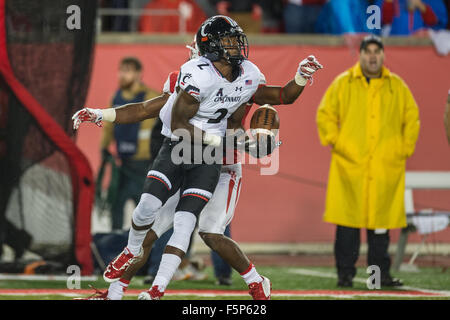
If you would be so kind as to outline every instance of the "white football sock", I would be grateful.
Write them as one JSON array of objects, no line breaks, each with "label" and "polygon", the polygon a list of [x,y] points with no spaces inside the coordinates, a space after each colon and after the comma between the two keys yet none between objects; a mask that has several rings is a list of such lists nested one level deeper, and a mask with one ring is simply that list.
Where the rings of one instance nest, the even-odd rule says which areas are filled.
[{"label": "white football sock", "polygon": [[107,298],[111,300],[121,300],[124,294],[124,293],[128,286],[130,281],[122,279],[119,279],[121,280],[111,283],[109,287],[108,292]]},{"label": "white football sock", "polygon": [[168,242],[167,241],[167,246],[171,246],[186,252],[189,246],[190,240],[196,224],[197,218],[193,213],[186,211],[177,211],[174,216],[173,223],[173,233]]},{"label": "white football sock", "polygon": [[142,230],[136,230],[132,227],[131,226],[129,233],[127,248],[131,253],[135,256],[139,254],[145,237],[147,233],[150,229]]},{"label": "white football sock", "polygon": [[251,262],[247,270],[241,273],[240,274],[246,283],[248,285],[254,282],[256,282],[258,283],[263,281],[263,279],[256,270],[256,269],[252,263]]},{"label": "white football sock", "polygon": [[152,286],[158,286],[158,290],[163,293],[172,278],[174,274],[181,262],[181,258],[178,255],[165,253],[162,256],[159,268],[156,276],[152,285]]}]

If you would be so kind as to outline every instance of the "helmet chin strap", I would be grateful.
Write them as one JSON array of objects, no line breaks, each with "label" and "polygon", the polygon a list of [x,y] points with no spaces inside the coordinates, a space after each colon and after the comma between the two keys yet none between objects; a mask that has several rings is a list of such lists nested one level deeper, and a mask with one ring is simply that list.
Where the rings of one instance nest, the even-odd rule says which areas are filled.
[{"label": "helmet chin strap", "polygon": [[224,57],[234,68],[234,66],[238,66],[240,65],[242,61],[241,57],[239,57],[233,58],[233,56],[229,54],[227,50],[225,49],[223,49],[224,53]]}]

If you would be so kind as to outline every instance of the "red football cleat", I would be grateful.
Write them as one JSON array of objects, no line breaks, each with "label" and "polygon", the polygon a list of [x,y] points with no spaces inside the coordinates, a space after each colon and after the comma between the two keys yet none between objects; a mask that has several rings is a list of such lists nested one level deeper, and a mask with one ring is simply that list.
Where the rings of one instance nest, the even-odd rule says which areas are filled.
[{"label": "red football cleat", "polygon": [[137,261],[142,258],[143,253],[142,246],[140,252],[137,256],[134,256],[126,247],[121,254],[116,257],[113,261],[109,263],[103,275],[104,280],[110,283],[119,280],[128,268],[131,265]]},{"label": "red football cleat", "polygon": [[158,286],[153,286],[150,290],[140,293],[138,297],[138,300],[160,300],[160,298],[164,296],[164,292],[159,291]]},{"label": "red football cleat", "polygon": [[254,282],[249,285],[249,294],[252,296],[253,300],[270,300],[271,294],[271,283],[269,279],[262,276],[263,280],[261,283]]}]

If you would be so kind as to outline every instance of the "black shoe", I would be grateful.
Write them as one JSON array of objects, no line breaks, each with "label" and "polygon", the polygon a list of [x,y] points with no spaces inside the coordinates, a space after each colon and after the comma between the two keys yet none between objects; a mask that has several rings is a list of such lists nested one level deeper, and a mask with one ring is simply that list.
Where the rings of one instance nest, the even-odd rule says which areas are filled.
[{"label": "black shoe", "polygon": [[403,286],[403,282],[399,279],[390,277],[386,277],[388,278],[381,279],[381,286],[392,287],[398,287]]},{"label": "black shoe", "polygon": [[353,283],[352,278],[354,277],[348,276],[341,276],[343,277],[339,277],[338,280],[337,286],[340,287],[353,287]]},{"label": "black shoe", "polygon": [[216,283],[218,285],[223,285],[228,286],[232,285],[232,281],[231,277],[218,277]]},{"label": "black shoe", "polygon": [[9,226],[7,230],[7,238],[5,242],[7,244],[13,249],[16,261],[21,258],[26,250],[31,246],[32,240],[32,236],[25,230],[20,230],[13,226],[9,222]]}]

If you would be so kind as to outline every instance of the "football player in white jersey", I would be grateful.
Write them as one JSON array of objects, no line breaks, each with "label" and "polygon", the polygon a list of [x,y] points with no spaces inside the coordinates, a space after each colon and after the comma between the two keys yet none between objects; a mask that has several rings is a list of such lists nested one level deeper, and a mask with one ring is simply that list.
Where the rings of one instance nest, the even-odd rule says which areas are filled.
[{"label": "football player in white jersey", "polygon": [[[248,47],[245,35],[236,23],[228,17],[216,16],[203,23],[197,34],[198,46],[203,57],[192,60],[182,66],[178,81],[181,89],[179,93],[171,96],[161,112],[164,124],[165,135],[176,139],[172,130],[181,127],[188,130],[193,137],[196,129],[203,129],[202,136],[203,144],[219,146],[227,126],[225,120],[233,112],[229,120],[234,128],[240,127],[246,104],[250,101],[260,104],[270,103],[275,104],[292,103],[302,91],[307,81],[317,69],[322,67],[312,55],[301,62],[294,79],[284,87],[266,86],[259,86],[264,78],[257,68],[247,60]],[[171,189],[177,191],[179,183],[187,181],[177,181],[180,171],[175,172],[170,178],[162,171],[171,172],[173,164],[167,151],[159,154],[155,162],[160,158],[158,164],[154,165],[148,176],[150,183],[133,215],[133,221],[127,248],[109,265],[104,277],[108,282],[118,280],[129,266],[142,255],[141,245],[149,227],[156,217],[155,213],[172,193]],[[212,191],[184,186],[174,219],[174,229],[178,226],[178,236],[170,240],[162,259],[160,270],[151,289],[147,294],[148,298],[156,299],[162,296],[185,251],[198,214],[211,197]],[[250,293],[254,299],[270,299],[270,281],[260,276],[246,257],[232,240],[221,235],[208,237],[203,234],[202,237],[211,248],[221,250],[221,256],[243,275],[243,279],[250,281]],[[89,108],[74,117],[74,128],[82,121],[91,121],[99,124],[101,120],[114,121],[129,121],[128,110],[140,111],[144,110],[153,115],[151,107],[158,103],[149,101],[138,106],[126,106],[113,110],[103,110],[99,112]],[[194,175],[189,180],[201,185],[201,181]],[[170,151],[171,140],[167,140],[166,147]],[[169,114],[165,113],[169,108],[174,109]],[[134,117],[138,121],[142,113]],[[211,171],[205,170],[207,178]],[[237,254],[240,259],[233,259]],[[166,98],[161,96],[159,102]],[[149,221],[148,225],[142,224]]]}]

